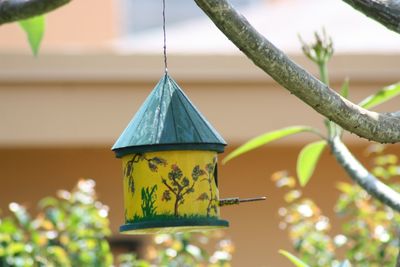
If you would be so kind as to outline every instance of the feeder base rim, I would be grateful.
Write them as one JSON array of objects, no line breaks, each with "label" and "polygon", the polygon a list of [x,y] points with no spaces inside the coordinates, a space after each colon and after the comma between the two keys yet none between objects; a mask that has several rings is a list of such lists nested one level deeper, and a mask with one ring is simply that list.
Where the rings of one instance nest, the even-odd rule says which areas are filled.
[{"label": "feeder base rim", "polygon": [[192,232],[213,230],[213,229],[229,227],[229,222],[224,220],[214,219],[200,219],[174,219],[154,221],[148,221],[134,222],[126,224],[120,226],[120,233],[125,234],[152,234],[169,233],[186,232],[190,231]]}]

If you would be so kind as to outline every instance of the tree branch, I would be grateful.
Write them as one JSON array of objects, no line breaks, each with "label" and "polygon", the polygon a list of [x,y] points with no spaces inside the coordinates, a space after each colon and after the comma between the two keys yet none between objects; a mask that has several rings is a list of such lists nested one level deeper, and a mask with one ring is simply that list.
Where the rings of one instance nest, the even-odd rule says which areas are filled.
[{"label": "tree branch", "polygon": [[177,194],[171,186],[167,183],[165,179],[162,178],[162,182],[171,192],[177,196]]},{"label": "tree branch", "polygon": [[378,22],[382,24],[389,29],[398,33],[400,33],[400,0],[342,0],[362,13]]},{"label": "tree branch", "polygon": [[391,143],[400,142],[400,115],[393,113],[376,113],[362,108],[343,98],[312,75],[292,61],[287,56],[253,28],[248,21],[231,6],[227,0],[194,0],[197,4],[210,18],[221,31],[246,55],[259,67],[271,76],[277,82],[325,117],[335,122],[343,128],[364,138],[383,143]]},{"label": "tree branch", "polygon": [[372,196],[380,201],[400,213],[400,194],[388,186],[383,183],[377,178],[366,170],[362,164],[354,157],[348,149],[343,143],[338,136],[332,139],[329,143],[333,154],[338,162],[345,170],[352,179]]},{"label": "tree branch", "polygon": [[72,1],[73,0],[0,0],[0,25],[6,23],[13,22],[44,14],[64,5]]},{"label": "tree branch", "polygon": [[182,197],[190,192],[194,187],[196,183],[196,181],[194,181],[192,185],[192,186],[187,189],[186,190],[182,195]]},{"label": "tree branch", "polygon": [[399,251],[396,262],[396,267],[400,267],[400,249]]}]

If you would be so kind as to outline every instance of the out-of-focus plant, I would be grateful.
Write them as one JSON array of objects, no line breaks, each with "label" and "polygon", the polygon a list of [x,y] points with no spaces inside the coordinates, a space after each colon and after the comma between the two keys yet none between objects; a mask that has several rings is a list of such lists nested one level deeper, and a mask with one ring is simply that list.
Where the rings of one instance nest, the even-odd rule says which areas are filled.
[{"label": "out-of-focus plant", "polygon": [[[232,243],[229,239],[222,239],[222,232],[214,231],[207,234],[194,234],[186,233],[171,235],[157,235],[154,240],[157,245],[149,251],[151,260],[155,266],[182,267],[227,267],[231,266],[230,262],[234,251],[234,247]],[[212,243],[215,244],[215,249],[210,252],[203,247]]]},{"label": "out-of-focus plant", "polygon": [[[81,180],[71,192],[63,190],[59,191],[56,197],[48,197],[41,200],[38,205],[39,209],[39,214],[32,218],[25,207],[13,202],[9,206],[12,216],[0,219],[0,267],[37,267],[41,266],[52,267],[68,267],[72,266],[99,267],[107,267],[114,266],[113,257],[107,237],[111,234],[108,217],[108,207],[97,200],[95,189],[95,182],[91,180]],[[229,267],[234,248],[230,240],[224,239],[219,231],[208,234],[193,234],[159,235],[155,236],[155,243],[149,247],[149,259],[138,259],[135,254],[123,254],[118,257],[118,267],[148,267],[152,266],[169,267],[201,267],[205,266],[212,267]],[[211,253],[202,247],[210,244],[217,239],[219,240],[215,249]]]},{"label": "out-of-focus plant", "polygon": [[37,216],[33,218],[24,207],[16,203],[12,203],[8,206],[13,216],[0,220],[0,266],[112,266],[113,259],[108,242],[105,238],[110,235],[108,216],[108,207],[97,201],[94,189],[95,184],[93,180],[81,180],[71,192],[62,190],[58,192],[57,198],[49,197],[40,201],[38,205],[40,210]]},{"label": "out-of-focus plant", "polygon": [[[343,182],[338,183],[337,187],[340,194],[335,206],[335,212],[344,222],[341,226],[341,232],[336,234],[332,233],[330,220],[324,215],[314,201],[302,196],[302,192],[296,184],[296,179],[284,171],[275,173],[272,178],[277,187],[289,189],[283,198],[288,205],[279,209],[279,215],[283,218],[279,226],[283,229],[287,229],[298,259],[310,266],[340,266],[339,255],[343,255],[355,266],[379,267],[384,266],[395,266],[399,243],[397,236],[400,231],[400,215],[373,198],[357,185]],[[372,159],[372,165],[371,172],[382,179],[386,180],[391,187],[399,190],[400,167],[398,163],[398,159],[394,154],[384,154],[384,145],[373,145],[368,150],[368,154]]]},{"label": "out-of-focus plant", "polygon": [[132,253],[130,254],[123,254],[118,257],[120,264],[119,266],[122,267],[150,267],[151,265],[147,260],[139,259],[138,259],[136,254],[132,254]]},{"label": "out-of-focus plant", "polygon": [[301,255],[300,259],[312,266],[329,266],[335,257],[335,248],[333,240],[329,235],[329,231],[331,227],[329,220],[322,212],[319,207],[315,204],[313,200],[302,196],[302,191],[297,185],[296,179],[284,171],[273,173],[272,178],[277,187],[288,188],[288,192],[284,195],[284,199],[288,206],[280,208],[278,212],[283,219],[279,227],[283,229],[288,229],[289,237],[293,244],[294,250]]},{"label": "out-of-focus plant", "polygon": [[[154,244],[150,245],[147,250],[147,260],[142,260],[131,254],[124,254],[119,257],[120,267],[148,267],[152,266],[165,267],[231,267],[232,254],[234,251],[234,247],[232,243],[229,239],[224,239],[222,232],[216,231],[200,234],[189,233],[173,234],[161,234],[154,237]],[[210,247],[210,245],[215,245],[214,249],[210,250],[203,247]]]}]

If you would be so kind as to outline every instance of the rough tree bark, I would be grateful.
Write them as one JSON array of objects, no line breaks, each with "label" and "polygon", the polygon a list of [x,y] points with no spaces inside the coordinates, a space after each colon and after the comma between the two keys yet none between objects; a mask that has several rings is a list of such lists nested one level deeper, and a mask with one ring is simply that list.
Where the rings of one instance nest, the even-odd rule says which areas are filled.
[{"label": "rough tree bark", "polygon": [[364,109],[343,98],[308,72],[289,59],[286,55],[255,30],[246,19],[233,8],[227,0],[194,0],[197,4],[210,18],[215,24],[232,42],[258,66],[268,74],[281,85],[306,103],[318,112],[339,125],[346,130],[364,138],[382,143],[393,143],[400,142],[400,112],[388,113],[378,113]]},{"label": "rough tree bark", "polygon": [[377,178],[368,171],[351,153],[341,140],[338,135],[331,140],[329,142],[332,152],[338,162],[352,179],[365,190],[375,198],[400,213],[400,194],[383,183]]},{"label": "rough tree bark", "polygon": [[6,23],[13,22],[44,14],[53,10],[72,1],[70,0],[0,0],[0,25]]},{"label": "rough tree bark", "polygon": [[342,0],[347,3],[367,16],[379,22],[383,25],[389,29],[398,33],[400,33],[400,0]]}]

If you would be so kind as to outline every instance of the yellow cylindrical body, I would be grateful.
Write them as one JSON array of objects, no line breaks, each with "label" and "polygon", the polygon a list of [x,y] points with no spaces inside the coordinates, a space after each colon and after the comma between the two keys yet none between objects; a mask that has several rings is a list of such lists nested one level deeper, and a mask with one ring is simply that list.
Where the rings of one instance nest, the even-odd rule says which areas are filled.
[{"label": "yellow cylindrical body", "polygon": [[166,233],[191,230],[202,230],[219,227],[226,227],[228,223],[219,219],[219,194],[216,182],[217,153],[212,151],[204,151],[186,150],[184,151],[163,151],[138,154],[130,154],[123,157],[124,183],[125,225],[121,227],[121,232],[134,234],[151,233]]}]

